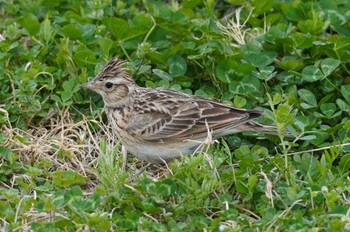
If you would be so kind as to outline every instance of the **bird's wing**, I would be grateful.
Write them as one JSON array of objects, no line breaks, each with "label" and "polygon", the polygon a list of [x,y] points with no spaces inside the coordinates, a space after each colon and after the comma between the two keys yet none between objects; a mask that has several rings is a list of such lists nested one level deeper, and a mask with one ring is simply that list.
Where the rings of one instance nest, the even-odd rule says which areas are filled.
[{"label": "bird's wing", "polygon": [[179,93],[163,90],[163,92],[152,92],[148,94],[143,94],[142,98],[134,105],[134,109],[129,120],[126,130],[140,140],[155,142],[168,142],[166,141],[179,142],[188,139],[197,140],[207,138],[208,128],[213,131],[213,136],[218,135],[222,135],[232,133],[232,129],[247,122],[252,119],[262,115],[262,111],[252,110],[246,110],[234,108],[212,100],[208,100]]}]

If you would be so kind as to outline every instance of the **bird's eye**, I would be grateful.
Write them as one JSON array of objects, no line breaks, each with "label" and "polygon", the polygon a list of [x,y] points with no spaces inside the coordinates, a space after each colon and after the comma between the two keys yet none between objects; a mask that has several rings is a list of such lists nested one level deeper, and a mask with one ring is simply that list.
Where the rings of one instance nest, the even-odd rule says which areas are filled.
[{"label": "bird's eye", "polygon": [[112,84],[114,83],[108,82],[105,84],[106,88],[110,89],[108,88],[110,88],[114,85]]}]

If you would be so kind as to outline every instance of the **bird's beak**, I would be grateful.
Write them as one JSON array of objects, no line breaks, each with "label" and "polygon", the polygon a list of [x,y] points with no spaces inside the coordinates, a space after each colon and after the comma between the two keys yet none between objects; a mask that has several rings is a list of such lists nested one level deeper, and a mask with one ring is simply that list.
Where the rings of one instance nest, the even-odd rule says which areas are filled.
[{"label": "bird's beak", "polygon": [[85,83],[80,86],[80,88],[84,88],[93,89],[94,85],[93,86],[93,81],[91,81],[86,83]]}]

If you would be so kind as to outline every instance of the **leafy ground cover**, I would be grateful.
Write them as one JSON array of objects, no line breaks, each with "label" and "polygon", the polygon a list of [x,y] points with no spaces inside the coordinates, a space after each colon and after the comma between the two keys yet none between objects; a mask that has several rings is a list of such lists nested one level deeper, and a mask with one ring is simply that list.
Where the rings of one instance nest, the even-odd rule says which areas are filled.
[{"label": "leafy ground cover", "polygon": [[[90,1],[56,0],[51,1],[0,1],[0,126],[0,227],[7,231],[30,230],[38,231],[127,230],[156,231],[291,231],[350,231],[350,153],[349,149],[350,77],[350,17],[347,0],[292,1],[256,0],[245,1],[237,0],[216,1],[212,0],[160,1],[147,0],[115,1],[98,0]],[[129,156],[125,167],[119,144],[106,124],[102,101],[97,94],[79,89],[79,85],[94,77],[106,62],[115,55],[128,61],[130,72],[134,73],[142,58],[144,63],[135,77],[138,84],[149,87],[162,87],[206,97],[215,98],[238,107],[263,109],[266,113],[261,122],[278,125],[279,136],[246,133],[229,136],[197,154],[173,162],[164,167],[148,167],[144,163]],[[295,136],[285,137],[284,130]]]}]

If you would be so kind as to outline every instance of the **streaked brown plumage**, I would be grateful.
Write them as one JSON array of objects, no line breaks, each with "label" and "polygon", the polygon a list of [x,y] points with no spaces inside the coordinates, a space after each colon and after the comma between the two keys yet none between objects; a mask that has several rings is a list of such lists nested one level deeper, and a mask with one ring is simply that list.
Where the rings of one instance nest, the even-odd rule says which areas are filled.
[{"label": "streaked brown plumage", "polygon": [[275,127],[263,125],[251,120],[262,115],[262,111],[256,110],[248,110],[235,108],[216,101],[161,88],[145,88],[137,86],[131,77],[123,67],[124,62],[117,58],[113,58],[92,81],[82,85],[82,87],[91,89],[100,94],[103,98],[105,106],[105,111],[109,121],[116,132],[118,137],[129,152],[141,159],[154,163],[171,160],[180,156],[192,153],[208,135],[208,126],[211,131],[214,139],[230,134],[245,131],[250,131],[273,132]]}]

